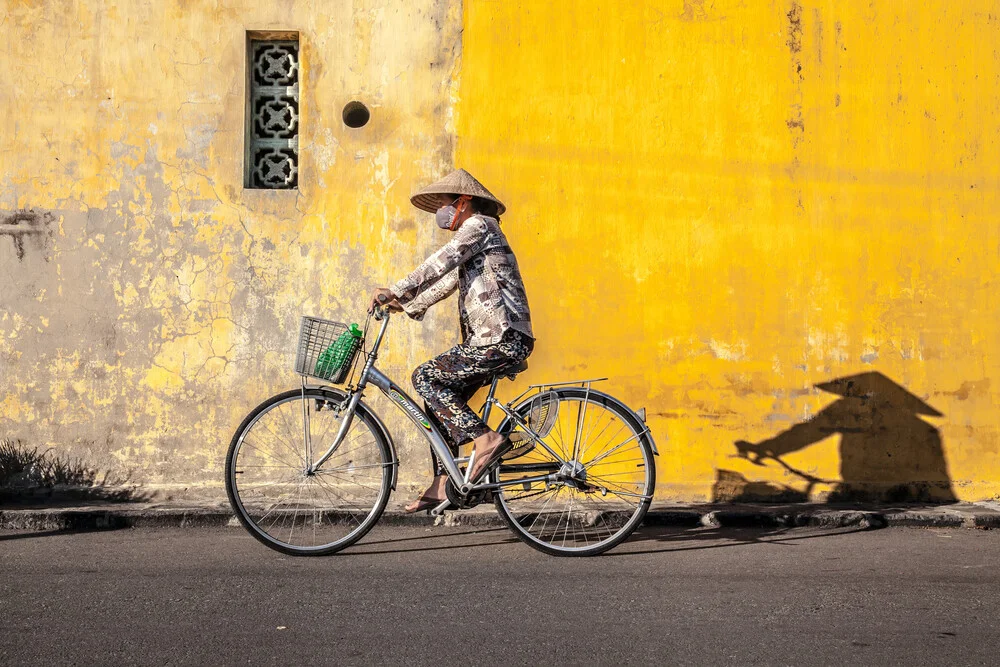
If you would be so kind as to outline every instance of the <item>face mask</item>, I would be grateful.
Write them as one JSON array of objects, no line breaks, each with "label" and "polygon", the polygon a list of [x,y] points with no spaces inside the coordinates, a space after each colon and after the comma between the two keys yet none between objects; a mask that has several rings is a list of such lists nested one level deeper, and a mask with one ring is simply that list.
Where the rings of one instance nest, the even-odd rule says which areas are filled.
[{"label": "face mask", "polygon": [[435,220],[439,227],[443,229],[451,229],[452,222],[457,214],[457,209],[454,205],[455,201],[450,204],[440,208],[436,211]]}]

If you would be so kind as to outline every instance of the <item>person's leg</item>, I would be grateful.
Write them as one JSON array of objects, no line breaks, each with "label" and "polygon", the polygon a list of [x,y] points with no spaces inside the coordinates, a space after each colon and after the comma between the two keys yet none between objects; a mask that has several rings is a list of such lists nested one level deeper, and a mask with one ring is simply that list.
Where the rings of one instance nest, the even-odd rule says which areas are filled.
[{"label": "person's leg", "polygon": [[496,355],[486,355],[486,348],[461,345],[453,348],[418,367],[413,373],[412,380],[414,388],[424,400],[429,414],[433,415],[445,439],[450,445],[459,446],[485,433],[488,429],[479,416],[466,404],[472,395],[490,379],[492,370],[502,366],[506,359]]},{"label": "person's leg", "polygon": [[[504,334],[500,342],[491,346],[485,351],[486,357],[497,357],[501,360],[490,371],[490,375],[502,374],[517,366],[531,354],[534,344],[532,339],[514,330],[508,330]],[[487,428],[486,432],[474,438],[474,443],[476,455],[468,477],[471,482],[478,482],[484,473],[492,467],[513,445],[510,439]]]},{"label": "person's leg", "polygon": [[[435,428],[442,436],[451,451],[453,456],[457,456],[460,445],[469,440],[466,438],[456,441],[456,430],[439,417],[439,401],[431,402],[426,399],[430,395],[438,396],[444,391],[451,396],[444,400],[451,405],[465,405],[483,384],[470,376],[463,385],[457,377],[446,383],[439,380],[436,363],[444,356],[454,351],[453,349],[417,367],[414,371],[412,378],[413,385],[419,395],[425,398],[424,411]],[[419,511],[446,499],[445,486],[447,479],[443,465],[431,447],[430,451],[435,477],[431,484],[418,499],[406,506],[406,510],[412,512]]]},{"label": "person's leg", "polygon": [[[457,456],[459,452],[459,443],[455,443],[450,432],[441,421],[429,404],[425,401],[424,406],[424,410],[437,431],[441,433],[453,456]],[[460,400],[464,403],[467,404],[475,394],[483,385],[478,383],[472,383],[458,390]],[[435,476],[440,476],[446,474],[443,465],[432,448],[430,448],[431,458]]]},{"label": "person's leg", "polygon": [[[424,405],[424,411],[435,430],[442,435],[453,456],[456,456],[459,448],[457,444],[451,442],[450,435],[425,400]],[[444,467],[432,446],[429,447],[432,465],[435,477],[437,477],[445,474]]]},{"label": "person's leg", "polygon": [[450,442],[460,445],[471,440],[475,443],[477,460],[474,464],[470,479],[476,479],[488,465],[495,461],[507,439],[491,430],[467,404],[473,393],[494,375],[502,373],[523,361],[531,352],[532,342],[516,332],[510,332],[497,344],[482,346],[459,345],[418,367],[413,374],[413,384],[417,391],[425,400],[430,412],[436,416]]}]

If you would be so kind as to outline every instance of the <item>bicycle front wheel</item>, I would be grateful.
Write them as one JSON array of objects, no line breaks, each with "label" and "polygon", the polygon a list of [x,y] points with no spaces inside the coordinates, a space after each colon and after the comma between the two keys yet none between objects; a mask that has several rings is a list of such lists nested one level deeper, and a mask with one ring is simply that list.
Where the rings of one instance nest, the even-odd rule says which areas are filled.
[{"label": "bicycle front wheel", "polygon": [[[520,404],[514,411],[532,427],[534,422],[543,421],[540,443],[522,456],[507,461],[491,474],[492,483],[526,480],[519,484],[504,486],[494,494],[497,511],[516,535],[532,547],[551,555],[586,556],[599,554],[621,543],[639,526],[651,503],[655,482],[655,461],[646,428],[627,407],[609,395],[576,387],[564,387],[550,390]],[[546,418],[535,420],[532,413],[540,407]],[[500,430],[509,431],[513,425],[512,420],[506,420]],[[549,482],[538,479],[549,476]]]},{"label": "bicycle front wheel", "polygon": [[346,397],[342,391],[320,388],[284,392],[268,399],[249,414],[233,436],[226,460],[226,487],[231,504],[240,522],[258,540],[272,549],[291,555],[328,555],[353,544],[372,528],[383,512],[391,491],[394,460],[391,447],[377,418],[360,402],[348,432],[335,452],[315,471],[308,470],[329,448],[340,428],[345,415],[338,409]]}]

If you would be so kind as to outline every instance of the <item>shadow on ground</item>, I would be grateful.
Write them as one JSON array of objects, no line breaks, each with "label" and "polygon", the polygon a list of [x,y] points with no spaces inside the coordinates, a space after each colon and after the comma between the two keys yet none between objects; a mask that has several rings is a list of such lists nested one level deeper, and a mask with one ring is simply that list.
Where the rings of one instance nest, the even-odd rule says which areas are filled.
[{"label": "shadow on ground", "polygon": [[115,527],[109,527],[107,528],[79,529],[68,528],[39,531],[28,530],[8,531],[0,531],[0,542],[12,540],[44,538],[44,537],[61,536],[89,533],[101,531],[102,532],[119,529]]},{"label": "shadow on ground", "polygon": [[[716,527],[643,526],[624,542],[604,555],[630,555],[723,548],[759,544],[779,544],[811,539],[829,538],[873,529],[868,527],[815,528],[801,527],[749,528]],[[507,528],[484,528],[457,531],[434,529],[422,535],[410,535],[385,539],[367,539],[337,555],[354,556],[456,550],[521,543]],[[531,549],[527,544],[521,544],[526,549]]]},{"label": "shadow on ground", "polygon": [[759,544],[785,544],[800,541],[836,537],[841,535],[869,531],[875,529],[871,527],[818,528],[796,527],[763,528],[701,527],[697,528],[645,526],[636,531],[627,541],[605,555],[620,556],[723,548]]},{"label": "shadow on ground", "polygon": [[[520,541],[506,528],[483,528],[458,531],[432,529],[425,534],[417,536],[396,537],[387,539],[365,539],[354,546],[337,555],[363,555],[404,553],[463,549],[514,543]],[[474,542],[463,541],[455,543],[455,538],[466,538],[470,536],[478,536]]]}]

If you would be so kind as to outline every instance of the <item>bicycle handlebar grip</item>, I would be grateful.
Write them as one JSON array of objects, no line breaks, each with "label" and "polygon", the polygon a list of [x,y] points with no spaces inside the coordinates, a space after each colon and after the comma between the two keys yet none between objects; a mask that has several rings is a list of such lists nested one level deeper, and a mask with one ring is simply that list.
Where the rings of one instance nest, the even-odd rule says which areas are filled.
[{"label": "bicycle handlebar grip", "polygon": [[388,302],[388,298],[387,296],[383,294],[379,294],[377,298],[380,304],[384,304]]}]

